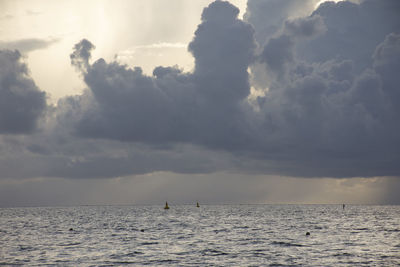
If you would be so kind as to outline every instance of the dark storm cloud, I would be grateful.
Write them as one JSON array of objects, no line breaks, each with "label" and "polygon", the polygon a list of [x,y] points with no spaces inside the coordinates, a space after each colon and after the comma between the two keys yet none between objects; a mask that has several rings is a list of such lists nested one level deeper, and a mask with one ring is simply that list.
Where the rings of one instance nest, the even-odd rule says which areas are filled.
[{"label": "dark storm cloud", "polygon": [[59,40],[56,39],[46,40],[43,39],[31,38],[29,39],[24,39],[12,41],[4,42],[5,41],[0,41],[0,49],[4,49],[17,50],[23,53],[27,53],[36,50],[44,49],[50,46]]},{"label": "dark storm cloud", "polygon": [[[267,40],[261,57],[266,66],[266,74],[271,81],[265,97],[259,97],[262,113],[265,114],[264,132],[269,134],[265,138],[266,142],[274,141],[278,153],[270,155],[266,151],[266,157],[284,155],[286,159],[277,163],[282,166],[282,174],[295,175],[289,170],[293,168],[297,174],[305,176],[322,176],[327,175],[336,177],[351,176],[398,175],[399,143],[397,121],[399,116],[397,103],[399,99],[398,89],[399,79],[394,70],[399,68],[398,47],[398,34],[391,32],[400,30],[399,20],[389,8],[398,9],[397,1],[365,1],[359,5],[347,2],[322,4],[310,17],[286,21],[282,26],[281,32]],[[359,16],[364,19],[365,26],[377,24],[366,31],[358,21],[353,28],[353,20]],[[379,21],[387,10],[388,21]],[[365,44],[370,35],[374,37]],[[290,163],[290,169],[284,169]],[[299,38],[299,34],[303,36],[308,38]],[[366,22],[367,18],[374,21]]]},{"label": "dark storm cloud", "polygon": [[18,51],[0,50],[0,134],[19,134],[32,132],[36,127],[37,121],[46,108],[46,104],[45,93],[40,91],[37,87],[34,82],[29,76],[27,67],[21,60],[21,56]]},{"label": "dark storm cloud", "polygon": [[326,2],[320,5],[318,9],[312,14],[322,16],[327,28],[326,33],[314,39],[299,45],[299,57],[308,61],[317,62],[323,62],[335,58],[339,60],[350,59],[354,61],[356,70],[361,71],[372,64],[372,60],[371,56],[377,45],[381,43],[388,34],[392,33],[398,33],[400,28],[400,2],[395,0],[387,0],[383,1],[371,0],[366,0],[358,4],[353,3],[346,1],[336,3],[332,2]]}]

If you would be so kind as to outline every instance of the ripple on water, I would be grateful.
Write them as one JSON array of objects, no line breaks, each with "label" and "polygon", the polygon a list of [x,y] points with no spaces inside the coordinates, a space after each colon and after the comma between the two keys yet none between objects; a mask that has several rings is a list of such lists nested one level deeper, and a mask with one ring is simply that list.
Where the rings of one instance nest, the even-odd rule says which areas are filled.
[{"label": "ripple on water", "polygon": [[270,243],[273,245],[274,245],[286,247],[302,247],[305,245],[290,242],[278,241],[274,241]]},{"label": "ripple on water", "polygon": [[159,242],[141,242],[140,245],[146,246],[155,245],[159,244]]},{"label": "ripple on water", "polygon": [[24,251],[29,252],[27,251],[32,251],[36,250],[36,248],[32,246],[26,245],[19,245],[19,249],[20,251]]},{"label": "ripple on water", "polygon": [[229,253],[224,252],[220,250],[214,249],[205,249],[201,251],[202,256],[203,255],[212,256],[216,256],[229,255]]}]

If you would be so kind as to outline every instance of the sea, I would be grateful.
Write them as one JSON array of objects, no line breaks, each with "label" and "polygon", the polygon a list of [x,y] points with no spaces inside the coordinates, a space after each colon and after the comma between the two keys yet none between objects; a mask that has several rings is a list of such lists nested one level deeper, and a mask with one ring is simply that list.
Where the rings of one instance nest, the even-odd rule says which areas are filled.
[{"label": "sea", "polygon": [[30,266],[119,266],[123,265],[142,266],[335,266],[400,266],[400,206],[350,205],[305,205],[199,205],[174,205],[170,203],[170,210],[164,210],[163,205],[155,206],[88,206],[66,207],[24,207],[0,209],[0,265],[13,266],[21,265]]}]

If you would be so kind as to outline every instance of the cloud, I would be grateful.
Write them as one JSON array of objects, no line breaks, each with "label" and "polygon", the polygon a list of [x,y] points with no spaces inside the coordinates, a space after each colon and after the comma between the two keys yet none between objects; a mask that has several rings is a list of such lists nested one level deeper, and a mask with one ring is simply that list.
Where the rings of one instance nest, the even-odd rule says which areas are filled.
[{"label": "cloud", "polygon": [[[323,4],[309,17],[286,21],[282,26],[282,30],[268,40],[261,54],[261,59],[265,64],[265,73],[270,81],[269,90],[264,97],[259,97],[261,112],[265,114],[264,131],[270,134],[265,139],[268,148],[270,141],[279,146],[277,155],[284,154],[286,158],[278,163],[286,174],[296,175],[289,170],[284,169],[288,164],[301,176],[322,176],[327,175],[335,177],[362,175],[366,176],[383,175],[398,175],[396,164],[398,160],[398,138],[392,134],[398,131],[396,121],[399,115],[397,105],[394,101],[398,101],[399,96],[394,88],[399,81],[393,70],[398,68],[398,35],[390,32],[395,29],[399,30],[397,18],[389,18],[390,23],[377,23],[389,7],[396,8],[397,3],[387,1],[381,5],[376,1],[364,1],[359,5],[348,2],[330,3]],[[348,27],[356,16],[372,18],[374,23],[379,24],[371,29],[372,33],[376,38],[381,37],[380,43],[373,39],[364,46],[365,40],[369,38],[371,32],[362,31],[358,22],[354,28]],[[349,45],[339,45],[344,39]],[[312,55],[323,56],[318,59],[307,55]],[[385,160],[378,156],[385,153]],[[394,13],[388,12],[389,17]]]},{"label": "cloud", "polygon": [[[298,41],[314,38],[322,33],[326,30],[325,24],[320,16],[316,15],[311,17],[301,18],[297,18],[293,20],[289,20],[285,21],[282,33],[270,38],[265,45],[261,54],[260,57],[261,62],[265,63],[268,68],[269,72],[275,74],[280,81],[286,77],[288,65],[293,65],[295,58],[295,45]],[[270,74],[270,78],[274,78]]]},{"label": "cloud", "polygon": [[400,11],[400,2],[393,0],[384,1],[366,0],[358,4],[347,1],[342,1],[337,3],[331,2],[326,2],[320,5],[318,9],[313,12],[313,15],[318,15],[322,17],[327,28],[325,34],[321,35],[298,46],[298,54],[301,59],[313,62],[323,62],[335,58],[339,60],[348,59],[355,61],[355,69],[359,72],[371,65],[372,61],[371,56],[377,45],[381,43],[386,36],[391,33],[398,33],[400,28],[400,19],[398,15]]},{"label": "cloud", "polygon": [[[0,159],[1,179],[12,179],[17,180],[44,177],[53,177],[73,179],[96,179],[112,178],[151,173],[159,171],[167,171],[186,174],[215,172],[221,169],[230,169],[231,161],[229,154],[219,151],[210,151],[206,149],[188,144],[169,146],[153,146],[109,140],[87,139],[72,136],[66,132],[69,126],[57,125],[54,129],[44,129],[40,132],[24,138],[20,136],[0,136]],[[24,167],[20,168],[20,162],[24,162]]]},{"label": "cloud", "polygon": [[383,89],[387,95],[388,94],[389,98],[392,102],[392,107],[398,107],[397,103],[393,102],[400,98],[398,87],[399,82],[399,78],[397,72],[400,66],[400,33],[390,33],[385,39],[376,49],[373,55],[373,66],[376,71],[381,77],[383,84]]},{"label": "cloud", "polygon": [[[323,61],[315,61],[302,56],[302,44],[325,45],[326,38],[338,38],[330,21],[352,17],[346,13],[355,12],[359,9],[373,13],[373,9],[365,9],[366,1],[359,5],[350,3],[324,4],[309,16],[284,20],[280,28],[267,41],[258,56],[254,34],[258,29],[238,19],[238,10],[227,2],[216,1],[204,10],[202,20],[188,49],[196,59],[193,73],[184,73],[176,67],[158,67],[153,72],[153,76],[144,75],[139,67],[132,69],[115,62],[107,63],[103,58],[89,64],[90,51],[94,46],[85,40],[75,46],[72,63],[78,66],[83,63],[85,69],[82,73],[89,90],[83,106],[80,97],[70,101],[80,111],[70,122],[77,136],[146,144],[153,147],[168,146],[172,152],[176,144],[191,144],[203,147],[210,151],[222,150],[228,154],[221,169],[227,168],[239,171],[309,177],[337,177],[398,175],[398,143],[396,120],[398,116],[394,86],[398,81],[397,76],[390,72],[397,63],[397,35],[389,32],[394,25],[387,25],[388,34],[370,51],[368,57],[375,60],[365,67],[360,66],[365,63],[354,57],[344,58],[333,56]],[[270,85],[265,95],[258,97],[258,111],[253,109],[247,99],[250,94],[250,81],[247,69],[257,61],[265,63]],[[155,166],[145,171],[162,170],[167,166]],[[365,37],[352,40],[362,46]],[[385,158],[379,158],[384,152]]]},{"label": "cloud", "polygon": [[21,56],[18,51],[0,50],[0,134],[22,134],[29,133],[35,130],[39,118],[43,113],[45,111],[46,105],[45,93],[39,90],[32,79],[29,77],[28,68],[21,60]]},{"label": "cloud", "polygon": [[78,71],[86,71],[89,66],[89,60],[91,57],[91,51],[96,47],[86,39],[83,39],[81,42],[77,43],[74,47],[74,52],[70,55],[71,63],[72,65],[76,67]]},{"label": "cloud", "polygon": [[283,1],[279,0],[248,0],[247,5],[247,9],[244,18],[246,21],[253,25],[256,30],[256,38],[260,45],[264,45],[268,39],[272,37],[281,30],[282,25],[289,19],[295,19],[301,17],[305,17],[309,15],[314,11],[315,7],[319,1],[317,0],[287,0]]},{"label": "cloud", "polygon": [[31,38],[29,39],[23,39],[12,41],[0,41],[0,49],[18,50],[19,51],[23,53],[27,53],[36,50],[44,49],[59,41],[56,39],[45,40],[43,39]]},{"label": "cloud", "polygon": [[[2,140],[0,148],[5,152],[0,158],[1,178],[55,177],[82,178],[103,178],[142,174],[157,171],[169,171],[177,173],[209,173],[224,169],[231,169],[235,161],[228,152],[247,145],[246,139],[250,139],[245,112],[245,100],[250,91],[248,79],[247,67],[254,58],[255,41],[252,37],[253,31],[251,26],[236,18],[236,8],[225,2],[216,2],[208,8],[220,5],[235,12],[227,12],[225,17],[215,19],[210,15],[205,16],[190,46],[197,59],[194,73],[184,73],[176,67],[158,67],[154,69],[153,76],[144,75],[140,68],[130,68],[115,62],[108,63],[100,59],[91,64],[90,53],[95,46],[85,39],[76,45],[71,56],[71,63],[79,69],[88,87],[83,95],[65,97],[58,102],[56,107],[49,107],[41,132],[27,138],[9,137]],[[24,161],[24,168],[20,168],[14,163],[17,158]],[[219,50],[206,49],[210,46]],[[214,68],[218,73],[210,72]],[[229,65],[224,64],[229,59]],[[226,135],[227,128],[230,134]]]},{"label": "cloud", "polygon": [[[186,74],[178,66],[154,68],[153,75],[145,75],[140,67],[130,67],[114,61],[108,62],[101,58],[91,62],[91,53],[95,46],[85,39],[76,44],[71,55],[71,62],[81,74],[87,86],[83,94],[60,99],[56,107],[48,107],[41,131],[26,138],[8,136],[0,140],[1,157],[0,164],[3,178],[36,177],[101,178],[126,176],[165,171],[177,173],[210,173],[220,171],[253,174],[270,174],[301,177],[350,177],[399,176],[399,95],[398,91],[399,45],[398,20],[387,7],[396,8],[395,2],[365,0],[361,4],[345,3],[325,3],[313,13],[307,8],[298,12],[294,9],[301,2],[271,1],[279,11],[276,18],[270,21],[263,15],[272,13],[271,6],[259,1],[249,1],[247,19],[252,25],[237,18],[239,10],[227,2],[217,0],[204,9],[201,21],[188,48],[195,61],[194,71]],[[264,85],[258,80],[260,86],[269,88],[257,97],[251,96],[251,87],[256,75],[255,68],[268,79]],[[364,31],[357,21],[354,27],[348,27],[357,16],[370,18],[371,31]],[[22,170],[14,159],[24,160],[25,164]],[[388,20],[381,21],[386,11]],[[247,71],[252,68],[252,79]],[[347,37],[350,45],[343,44]],[[265,32],[269,25],[273,30]]]},{"label": "cloud", "polygon": [[291,36],[297,38],[314,38],[319,35],[326,31],[326,27],[322,18],[318,15],[314,15],[309,17],[303,18],[298,18],[291,20],[285,21],[284,30]]},{"label": "cloud", "polygon": [[[212,147],[234,147],[241,144],[244,132],[242,118],[241,104],[250,92],[247,69],[254,57],[255,44],[252,27],[237,18],[239,10],[227,2],[217,1],[204,10],[201,23],[196,32],[193,40],[189,45],[189,51],[195,56],[195,69],[193,73],[183,73],[175,67],[159,67],[154,70],[154,76],[146,76],[139,67],[131,69],[116,62],[107,63],[102,58],[89,65],[90,51],[94,46],[85,39],[77,44],[71,58],[71,63],[83,71],[84,79],[93,97],[92,108],[82,115],[77,125],[77,132],[83,137],[108,138],[117,140],[152,144],[173,143],[192,143]],[[226,137],[226,127],[230,127],[231,137]]]}]

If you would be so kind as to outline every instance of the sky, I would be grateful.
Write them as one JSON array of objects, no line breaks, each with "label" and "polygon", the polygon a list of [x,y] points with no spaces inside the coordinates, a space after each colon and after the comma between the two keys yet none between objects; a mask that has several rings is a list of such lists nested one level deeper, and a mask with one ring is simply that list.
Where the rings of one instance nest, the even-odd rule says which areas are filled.
[{"label": "sky", "polygon": [[244,0],[226,1],[198,0],[94,1],[0,0],[0,206],[39,206],[125,204],[132,205],[161,205],[167,200],[173,204],[205,203],[210,204],[279,203],[342,204],[400,204],[400,76],[400,2],[396,0],[321,1],[317,0]]}]

